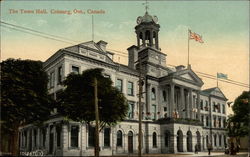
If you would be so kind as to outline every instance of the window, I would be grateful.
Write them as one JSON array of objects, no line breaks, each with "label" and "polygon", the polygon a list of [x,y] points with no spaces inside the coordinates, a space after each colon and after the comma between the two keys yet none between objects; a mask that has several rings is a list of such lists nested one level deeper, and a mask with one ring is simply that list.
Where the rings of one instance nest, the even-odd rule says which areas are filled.
[{"label": "window", "polygon": [[61,145],[61,127],[59,126],[56,127],[57,141],[57,147],[60,147]]},{"label": "window", "polygon": [[62,67],[59,67],[58,70],[58,81],[57,79],[58,84],[61,84],[62,82]]},{"label": "window", "polygon": [[203,110],[203,100],[201,100],[200,103],[200,109]]},{"label": "window", "polygon": [[157,147],[157,136],[155,132],[153,134],[153,147]]},{"label": "window", "polygon": [[222,104],[222,113],[225,114],[225,104]]},{"label": "window", "polygon": [[206,125],[208,128],[209,124],[209,118],[210,117],[206,116]]},{"label": "window", "polygon": [[205,103],[206,101],[206,106],[205,104],[206,108],[205,106],[205,111],[208,111],[208,101],[206,99]]},{"label": "window", "polygon": [[218,120],[219,126],[220,129],[221,127],[221,120],[220,116]]},{"label": "window", "polygon": [[152,88],[151,93],[151,99],[154,100],[156,99],[156,93],[155,88]]},{"label": "window", "polygon": [[116,82],[116,87],[121,93],[123,89],[121,88],[123,88],[122,84],[122,80],[121,79],[117,79]]},{"label": "window", "polygon": [[95,127],[93,127],[89,125],[88,130],[88,146],[90,147],[94,147],[95,145]]},{"label": "window", "polygon": [[220,134],[219,136],[219,145],[220,147],[222,143],[222,139],[220,138],[222,138]]},{"label": "window", "polygon": [[216,118],[216,117],[214,117],[214,127],[216,127],[216,121],[217,123]]},{"label": "window", "polygon": [[219,103],[217,105],[217,112],[220,113],[221,111],[221,107]]},{"label": "window", "polygon": [[72,72],[76,74],[79,74],[79,67],[73,66],[72,67]]},{"label": "window", "polygon": [[154,103],[152,106],[152,120],[156,120],[156,116],[157,112],[156,109],[156,105]]},{"label": "window", "polygon": [[209,138],[207,134],[206,136],[206,144],[207,146],[209,142]]},{"label": "window", "polygon": [[130,102],[128,103],[129,107],[128,116],[129,119],[133,119],[134,117],[134,103]]},{"label": "window", "polygon": [[201,120],[203,127],[204,125],[204,117],[205,116],[201,115]]},{"label": "window", "polygon": [[214,101],[213,103],[213,112],[217,111],[216,110],[216,105]]},{"label": "window", "polygon": [[133,82],[128,82],[128,93],[127,94],[131,96],[133,95]]},{"label": "window", "polygon": [[71,147],[78,147],[78,137],[79,127],[77,126],[71,126]]},{"label": "window", "polygon": [[49,82],[49,86],[50,88],[54,87],[55,77],[55,73],[53,72],[50,73]]},{"label": "window", "polygon": [[104,147],[110,147],[110,128],[105,128],[104,131]]},{"label": "window", "polygon": [[167,110],[167,107],[164,107],[164,112],[168,111]]},{"label": "window", "polygon": [[122,137],[122,133],[120,129],[118,132],[117,130],[117,146],[122,147],[122,139],[123,141]]},{"label": "window", "polygon": [[162,95],[163,93],[163,101],[166,102],[167,101],[167,97],[166,92],[164,89]]}]

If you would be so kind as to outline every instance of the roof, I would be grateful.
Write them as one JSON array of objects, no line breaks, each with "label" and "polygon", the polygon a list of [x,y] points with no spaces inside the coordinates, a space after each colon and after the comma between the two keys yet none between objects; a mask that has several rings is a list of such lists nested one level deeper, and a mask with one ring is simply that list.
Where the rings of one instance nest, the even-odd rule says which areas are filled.
[{"label": "roof", "polygon": [[212,96],[223,99],[223,100],[227,101],[228,100],[225,96],[223,92],[217,87],[213,87],[213,88],[206,89],[201,91],[201,94]]},{"label": "roof", "polygon": [[119,67],[119,71],[122,72],[129,74],[135,75],[138,76],[139,75],[138,71],[129,67],[125,65],[121,64],[118,63]]}]

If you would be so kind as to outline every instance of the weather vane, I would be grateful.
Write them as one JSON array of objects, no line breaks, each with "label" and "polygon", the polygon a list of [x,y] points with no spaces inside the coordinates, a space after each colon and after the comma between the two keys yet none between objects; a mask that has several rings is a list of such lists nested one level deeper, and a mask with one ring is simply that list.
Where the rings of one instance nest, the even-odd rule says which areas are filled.
[{"label": "weather vane", "polygon": [[145,7],[146,12],[147,12],[149,8],[148,4],[149,4],[148,0],[146,0],[146,2],[142,4],[146,6]]}]

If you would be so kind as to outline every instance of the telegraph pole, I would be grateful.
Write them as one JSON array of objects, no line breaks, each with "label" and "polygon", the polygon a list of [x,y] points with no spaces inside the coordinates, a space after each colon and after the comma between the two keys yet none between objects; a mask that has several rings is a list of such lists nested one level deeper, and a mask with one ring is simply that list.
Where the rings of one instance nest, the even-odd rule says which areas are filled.
[{"label": "telegraph pole", "polygon": [[95,136],[96,134],[95,139],[95,157],[99,157],[99,115],[98,106],[98,102],[97,87],[97,83],[98,85],[97,80],[95,76],[94,81],[94,95],[95,111],[95,121],[96,125],[95,130]]},{"label": "telegraph pole", "polygon": [[138,157],[141,157],[142,155],[142,151],[141,153],[142,147],[142,139],[141,141],[142,137],[142,107],[141,103],[142,91],[143,81],[141,77],[141,59],[139,59],[139,129],[138,144],[139,144],[138,147]]}]

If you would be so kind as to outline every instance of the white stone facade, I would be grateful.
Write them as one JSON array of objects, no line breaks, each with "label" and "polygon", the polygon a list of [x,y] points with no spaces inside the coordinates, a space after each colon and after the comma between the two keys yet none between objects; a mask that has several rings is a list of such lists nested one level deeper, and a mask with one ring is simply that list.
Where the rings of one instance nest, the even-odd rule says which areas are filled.
[{"label": "white stone facade", "polygon": [[[129,104],[129,111],[127,120],[119,123],[115,126],[107,129],[100,132],[100,154],[104,155],[137,153],[138,141],[138,82],[139,78],[138,67],[138,60],[141,61],[144,82],[143,91],[143,121],[142,126],[143,138],[142,142],[143,148],[143,153],[165,153],[194,152],[196,143],[200,151],[206,151],[208,143],[212,141],[214,150],[220,150],[224,149],[226,142],[225,122],[226,118],[226,98],[218,87],[202,90],[203,81],[192,71],[190,64],[186,69],[183,65],[172,68],[166,66],[166,55],[160,51],[158,40],[158,34],[160,26],[153,20],[152,16],[146,13],[136,27],[137,41],[137,46],[134,45],[128,48],[129,60],[129,65],[127,66],[113,62],[113,53],[106,50],[107,43],[103,41],[96,43],[92,41],[61,49],[44,62],[44,68],[47,72],[49,76],[49,80],[48,89],[55,99],[58,92],[63,88],[60,83],[72,72],[79,73],[87,69],[94,68],[103,68],[105,76],[110,77],[114,84],[127,97]],[[38,149],[43,151],[46,155],[73,156],[86,156],[94,154],[93,139],[91,126],[77,122],[65,121],[64,118],[54,114],[49,121],[44,122],[44,126],[38,127],[30,125],[20,128],[20,152],[27,152],[34,151]]]}]

